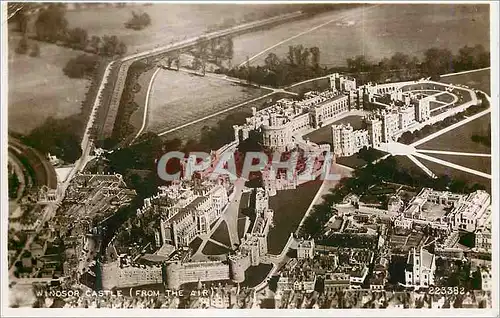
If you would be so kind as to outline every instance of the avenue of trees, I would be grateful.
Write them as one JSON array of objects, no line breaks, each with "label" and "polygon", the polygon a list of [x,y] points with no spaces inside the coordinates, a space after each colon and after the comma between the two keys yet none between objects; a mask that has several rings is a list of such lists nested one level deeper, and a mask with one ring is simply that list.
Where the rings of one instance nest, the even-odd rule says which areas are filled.
[{"label": "avenue of trees", "polygon": [[264,65],[251,66],[249,62],[240,67],[220,70],[228,75],[246,80],[250,83],[280,87],[312,78],[322,76],[338,71],[356,77],[359,83],[411,80],[423,77],[431,77],[436,78],[441,74],[456,72],[487,67],[490,65],[490,53],[481,45],[462,47],[455,56],[449,49],[431,48],[425,51],[423,59],[398,52],[389,58],[385,58],[377,62],[370,61],[366,56],[362,55],[347,59],[345,67],[328,68],[321,66],[321,54],[318,47],[307,48],[302,45],[289,46],[288,53],[283,57],[279,57],[274,53],[269,53],[264,61]]}]

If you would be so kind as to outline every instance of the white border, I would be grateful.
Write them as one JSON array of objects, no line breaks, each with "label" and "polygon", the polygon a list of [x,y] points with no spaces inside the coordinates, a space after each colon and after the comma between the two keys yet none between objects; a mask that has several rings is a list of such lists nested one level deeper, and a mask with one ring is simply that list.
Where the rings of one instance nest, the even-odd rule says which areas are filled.
[{"label": "white border", "polygon": [[[491,113],[493,134],[492,139],[492,177],[493,242],[492,265],[493,281],[497,282],[492,291],[492,309],[403,309],[364,310],[360,309],[331,309],[317,310],[305,309],[287,310],[283,309],[263,310],[233,309],[218,310],[170,309],[135,309],[131,310],[119,309],[54,309],[8,308],[8,268],[3,264],[7,264],[7,226],[8,222],[7,173],[7,101],[8,81],[7,67],[8,63],[7,54],[1,54],[1,76],[2,90],[1,99],[2,103],[0,120],[2,146],[1,157],[2,168],[1,181],[1,200],[2,208],[1,233],[2,287],[1,299],[2,303],[1,316],[21,317],[26,316],[56,317],[79,316],[121,316],[126,317],[189,316],[232,317],[272,316],[279,317],[291,316],[308,317],[313,315],[320,317],[343,316],[360,316],[393,317],[403,316],[412,317],[432,317],[436,316],[449,317],[486,317],[499,316],[499,269],[498,265],[499,257],[498,252],[500,247],[498,243],[499,227],[498,213],[499,209],[499,156],[499,82],[499,19],[499,3],[495,1],[391,1],[334,1],[345,3],[419,3],[436,4],[440,3],[453,4],[490,4],[490,38],[491,66]],[[7,53],[7,3],[1,0],[2,22],[1,53]],[[229,1],[150,1],[156,3],[232,3]],[[244,4],[287,3],[292,1],[239,1],[238,4]],[[330,1],[299,1],[303,3],[331,2]],[[134,2],[113,0],[108,2]],[[88,2],[105,2],[103,1],[84,1]],[[50,2],[44,0],[40,2]]]}]

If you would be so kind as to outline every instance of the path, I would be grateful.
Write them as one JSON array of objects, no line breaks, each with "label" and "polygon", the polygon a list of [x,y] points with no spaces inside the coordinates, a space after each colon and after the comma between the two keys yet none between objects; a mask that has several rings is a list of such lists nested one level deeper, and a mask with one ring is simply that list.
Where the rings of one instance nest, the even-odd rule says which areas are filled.
[{"label": "path", "polygon": [[152,86],[157,75],[161,68],[157,68],[150,80],[147,91],[146,96],[144,108],[144,112],[142,124],[141,128],[139,130],[136,135],[131,142],[131,144],[140,136],[146,127],[148,115],[149,101],[152,89]]},{"label": "path", "polygon": [[459,72],[455,73],[451,73],[440,75],[441,79],[443,77],[447,77],[457,75],[472,73],[490,69],[490,67],[486,67],[484,68],[478,69],[466,71]]},{"label": "path", "polygon": [[451,125],[430,135],[419,140],[410,145],[415,147],[422,144],[443,134],[447,132],[457,128],[467,123],[485,115],[491,112],[491,108],[489,108],[481,112],[471,116],[457,123]]}]

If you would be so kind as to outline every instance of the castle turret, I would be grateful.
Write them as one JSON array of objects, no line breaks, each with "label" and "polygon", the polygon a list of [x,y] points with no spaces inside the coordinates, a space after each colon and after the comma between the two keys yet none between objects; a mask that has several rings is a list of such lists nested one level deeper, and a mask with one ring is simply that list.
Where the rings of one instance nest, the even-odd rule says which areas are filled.
[{"label": "castle turret", "polygon": [[229,255],[228,259],[230,272],[230,278],[236,283],[241,283],[245,281],[245,272],[249,265],[250,260],[248,256],[240,253],[232,255]]}]

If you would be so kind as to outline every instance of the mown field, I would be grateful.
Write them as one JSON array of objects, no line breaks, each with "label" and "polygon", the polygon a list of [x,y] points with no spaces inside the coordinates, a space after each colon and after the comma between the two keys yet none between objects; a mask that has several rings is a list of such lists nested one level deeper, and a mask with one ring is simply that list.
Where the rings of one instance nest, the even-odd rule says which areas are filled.
[{"label": "mown field", "polygon": [[416,147],[422,149],[453,151],[463,152],[484,153],[491,153],[491,148],[482,144],[474,142],[470,139],[474,135],[486,135],[489,125],[491,122],[491,115],[487,114],[457,128],[445,133]]},{"label": "mown field", "polygon": [[444,83],[461,84],[469,86],[469,87],[478,89],[483,91],[489,95],[491,95],[491,73],[489,69],[479,71],[470,73],[454,75],[443,77],[439,80]]},{"label": "mown field", "polygon": [[[244,62],[247,56],[251,57],[281,42],[284,42],[257,58],[251,63],[262,64],[268,53],[272,52],[284,58],[288,50],[288,46],[301,44],[305,47],[319,46],[321,53],[321,63],[327,66],[341,66],[346,64],[346,59],[362,54],[374,60],[392,56],[396,52],[402,52],[411,55],[423,56],[423,52],[430,47],[447,48],[455,52],[462,46],[481,44],[489,48],[489,7],[485,5],[427,4],[384,4],[368,9],[358,8],[340,12],[328,12],[306,20],[295,21],[266,30],[243,35],[236,38],[234,48],[235,54],[234,65]],[[288,39],[330,21],[330,23],[288,41]]]},{"label": "mown field", "polygon": [[89,80],[81,79],[70,79],[62,71],[69,59],[79,56],[79,52],[66,48],[40,42],[36,42],[40,45],[40,57],[16,54],[15,49],[20,39],[20,35],[13,33],[8,35],[8,129],[18,133],[26,134],[43,123],[48,117],[63,118],[78,114],[89,84]]},{"label": "mown field", "polygon": [[[224,4],[169,4],[155,3],[147,6],[131,6],[120,8],[113,7],[103,8],[93,8],[69,11],[66,15],[70,27],[81,27],[87,30],[89,34],[101,36],[106,35],[117,35],[128,47],[129,53],[150,49],[158,45],[166,45],[173,41],[177,41],[204,33],[211,25],[221,24],[224,20],[233,19],[238,22],[247,14],[254,12],[258,13],[267,11],[270,5],[261,5],[257,6],[240,4],[236,5]],[[145,29],[137,31],[125,28],[124,23],[130,20],[132,11],[148,13],[151,19],[151,25]]]},{"label": "mown field", "polygon": [[161,70],[156,77],[151,90],[147,130],[155,132],[159,132],[167,130],[214,113],[221,110],[229,108],[243,102],[266,94],[268,90],[249,87],[244,87],[234,83],[220,79],[211,77],[203,77],[188,73],[165,70]]}]

